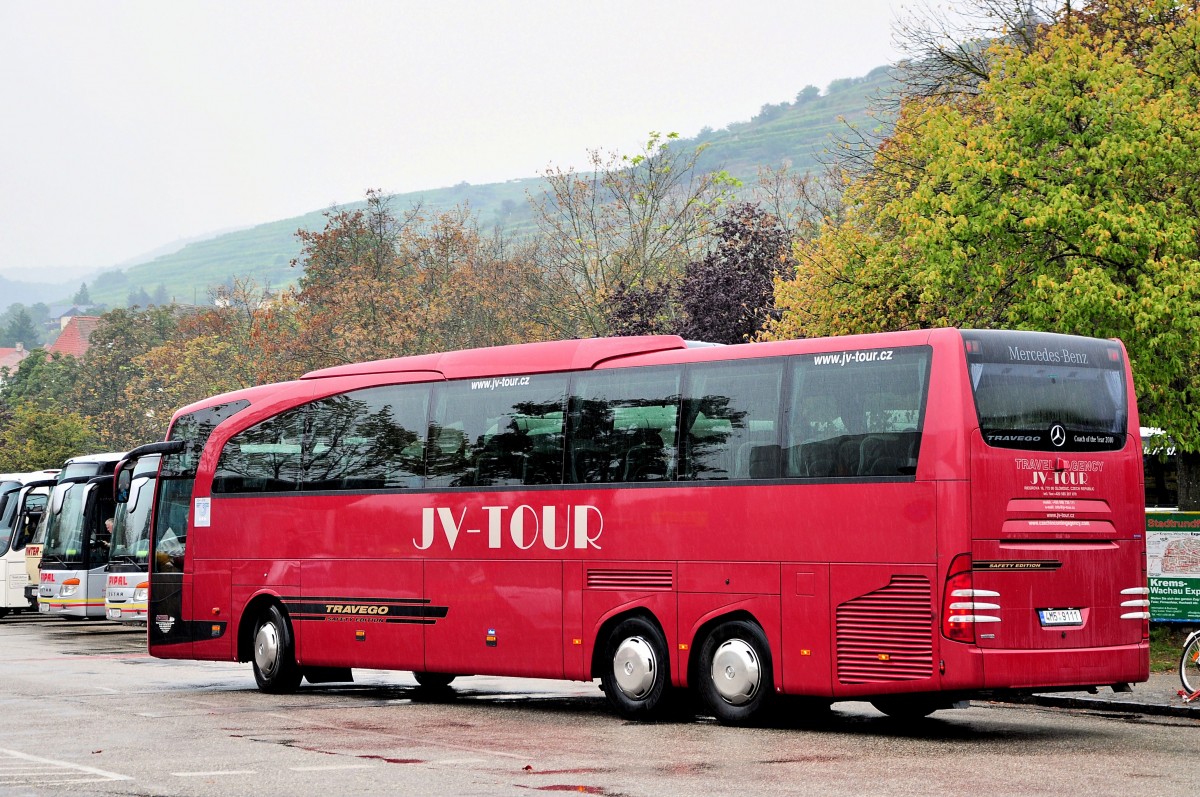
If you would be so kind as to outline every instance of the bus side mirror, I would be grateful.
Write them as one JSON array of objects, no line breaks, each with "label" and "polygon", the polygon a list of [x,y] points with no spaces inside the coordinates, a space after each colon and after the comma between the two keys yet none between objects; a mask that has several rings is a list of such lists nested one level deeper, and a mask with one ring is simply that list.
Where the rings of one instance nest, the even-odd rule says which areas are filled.
[{"label": "bus side mirror", "polygon": [[133,463],[129,461],[123,461],[118,463],[114,483],[114,499],[117,504],[124,504],[128,502],[131,488]]}]

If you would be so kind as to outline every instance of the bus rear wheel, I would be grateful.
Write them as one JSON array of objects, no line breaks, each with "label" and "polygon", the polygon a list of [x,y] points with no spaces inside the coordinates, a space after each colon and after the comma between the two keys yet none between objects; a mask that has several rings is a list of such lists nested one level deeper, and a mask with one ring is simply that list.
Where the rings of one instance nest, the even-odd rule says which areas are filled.
[{"label": "bus rear wheel", "polygon": [[705,639],[701,648],[698,669],[698,689],[702,700],[719,722],[725,725],[747,725],[762,719],[773,693],[773,677],[770,650],[764,633],[757,624],[744,620],[737,620],[722,623]]},{"label": "bus rear wheel", "polygon": [[253,643],[253,668],[257,684],[261,691],[274,694],[294,692],[299,685],[303,674],[295,658],[294,641],[289,623],[277,605],[271,604],[256,620]]},{"label": "bus rear wheel", "polygon": [[608,636],[605,645],[601,675],[601,684],[609,702],[622,717],[634,720],[657,719],[667,707],[666,697],[669,686],[669,661],[665,637],[655,624],[641,617],[631,617],[620,622]]}]

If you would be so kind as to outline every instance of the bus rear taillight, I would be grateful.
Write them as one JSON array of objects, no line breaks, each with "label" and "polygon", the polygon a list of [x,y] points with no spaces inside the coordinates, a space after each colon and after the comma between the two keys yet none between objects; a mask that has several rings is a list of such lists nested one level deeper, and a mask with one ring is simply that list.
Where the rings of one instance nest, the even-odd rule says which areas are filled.
[{"label": "bus rear taillight", "polygon": [[999,598],[999,592],[973,589],[972,560],[970,554],[960,554],[952,561],[946,583],[942,608],[942,633],[947,638],[958,642],[974,643],[976,639],[975,624],[980,623],[1000,622],[999,616],[979,613],[999,610],[1000,606],[993,602],[982,602],[978,598]]}]

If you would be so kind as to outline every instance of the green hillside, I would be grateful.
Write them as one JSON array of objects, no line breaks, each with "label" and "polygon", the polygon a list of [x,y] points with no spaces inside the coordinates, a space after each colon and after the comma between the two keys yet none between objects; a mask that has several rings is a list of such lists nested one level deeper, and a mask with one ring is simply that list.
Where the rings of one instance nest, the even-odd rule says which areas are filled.
[{"label": "green hillside", "polygon": [[[704,129],[696,138],[680,141],[679,146],[707,145],[699,164],[705,170],[724,169],[747,182],[752,182],[761,166],[778,166],[786,162],[799,172],[816,168],[818,155],[832,147],[837,137],[846,133],[846,121],[868,129],[877,124],[867,113],[877,99],[893,90],[893,82],[883,66],[864,77],[834,81],[822,95],[811,88],[800,92],[795,102],[767,106],[751,121],[733,123],[721,130]],[[169,297],[181,303],[206,303],[212,288],[238,277],[251,277],[276,289],[295,282],[300,274],[289,262],[299,255],[298,229],[320,230],[326,222],[322,210],[301,216],[272,222],[188,244],[180,250],[128,268],[103,273],[88,285],[92,300],[114,306],[124,305],[131,291],[142,290],[152,295],[161,284]],[[392,206],[400,210],[420,201],[432,213],[468,203],[485,228],[497,225],[517,230],[527,226],[531,218],[527,196],[540,193],[541,178],[532,177],[484,185],[460,184],[452,187],[395,195]],[[346,207],[363,207],[362,201]]]}]

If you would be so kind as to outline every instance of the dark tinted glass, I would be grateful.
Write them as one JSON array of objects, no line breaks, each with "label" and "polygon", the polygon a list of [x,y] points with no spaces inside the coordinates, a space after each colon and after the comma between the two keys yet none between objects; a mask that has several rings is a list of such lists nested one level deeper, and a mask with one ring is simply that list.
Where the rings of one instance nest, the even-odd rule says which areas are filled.
[{"label": "dark tinted glass", "polygon": [[560,483],[562,477],[563,461],[563,413],[566,400],[567,379],[560,375],[532,375],[439,384],[435,389],[427,455],[426,486],[434,487],[527,485]]},{"label": "dark tinted glass", "polygon": [[1128,422],[1124,360],[1119,345],[1110,341],[1045,333],[1006,331],[963,331],[968,367],[983,439],[991,445],[1019,449],[1081,451],[1118,449],[1124,445]]},{"label": "dark tinted glass", "polygon": [[131,483],[130,501],[117,506],[111,540],[110,558],[114,560],[123,559],[143,563],[147,562],[149,550],[152,497],[155,485],[155,478],[140,476]]},{"label": "dark tinted glass", "polygon": [[927,346],[900,349],[852,350],[794,357],[786,451],[782,457],[786,476],[805,478],[846,478],[908,476],[915,474],[931,354]]},{"label": "dark tinted glass", "polygon": [[574,381],[570,409],[570,426],[566,481],[576,483],[637,482],[671,480],[676,474],[676,439],[680,400],[680,368],[635,368],[579,374]]},{"label": "dark tinted glass", "polygon": [[365,389],[318,400],[310,405],[310,433],[305,445],[306,465],[303,490],[325,490],[397,488],[420,487],[422,483],[425,434],[429,387],[422,385],[404,385]]},{"label": "dark tinted glass", "polygon": [[20,482],[5,482],[0,485],[0,555],[7,551],[12,529],[15,524],[16,512],[20,487]]},{"label": "dark tinted glass", "polygon": [[779,476],[780,453],[778,425],[784,362],[781,358],[746,362],[700,364],[687,367],[683,427],[686,431],[680,478],[700,480],[775,478]]},{"label": "dark tinted glass", "polygon": [[0,555],[7,552],[13,528],[15,524],[20,483],[11,483],[12,489],[8,489],[10,483],[5,483],[0,489],[4,491],[0,495]]},{"label": "dark tinted glass", "polygon": [[298,407],[268,419],[231,437],[222,450],[213,480],[212,493],[279,492],[299,490],[302,472],[302,446],[304,434],[306,407]]},{"label": "dark tinted glass", "polygon": [[14,551],[23,549],[31,540],[38,523],[48,502],[48,492],[39,492],[26,495],[23,502],[19,499],[10,503],[8,508],[12,516],[10,545]]},{"label": "dark tinted glass", "polygon": [[250,405],[248,401],[238,400],[203,409],[177,418],[167,439],[187,441],[187,445],[181,453],[163,456],[157,486],[156,510],[154,514],[156,559],[151,563],[153,569],[160,572],[182,570],[191,499],[198,462],[209,437],[217,425]]}]

